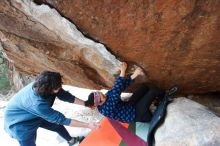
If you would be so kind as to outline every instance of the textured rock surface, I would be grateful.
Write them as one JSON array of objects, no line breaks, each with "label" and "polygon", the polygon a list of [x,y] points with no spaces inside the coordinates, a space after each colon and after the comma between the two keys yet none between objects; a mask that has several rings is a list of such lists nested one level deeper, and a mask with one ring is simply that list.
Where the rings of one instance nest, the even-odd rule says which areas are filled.
[{"label": "textured rock surface", "polygon": [[0,15],[1,19],[0,27],[1,31],[0,34],[2,47],[6,52],[8,58],[14,62],[17,69],[30,75],[34,75],[44,69],[48,69],[58,71],[62,73],[66,82],[73,85],[83,87],[107,87],[113,85],[114,76],[119,69],[120,62],[112,55],[110,54],[102,44],[93,41],[86,38],[77,30],[75,26],[66,19],[62,17],[54,10],[45,5],[39,6],[28,0],[21,1],[19,0],[14,0],[10,1],[0,1],[1,11]]},{"label": "textured rock surface", "polygon": [[214,114],[205,107],[197,103],[185,98],[176,98],[173,103],[169,104],[167,111],[167,115],[165,121],[160,128],[159,127],[155,134],[156,146],[219,146],[220,144],[220,118]]},{"label": "textured rock surface", "polygon": [[[188,2],[180,0],[171,0],[167,1],[161,0],[154,1],[150,0],[142,1],[120,1],[108,0],[104,1],[76,0],[35,0],[39,5],[37,6],[26,1],[12,0],[10,3],[5,0],[0,2],[0,20],[0,29],[7,41],[1,37],[1,41],[9,57],[16,62],[16,67],[21,71],[34,75],[41,70],[47,68],[59,71],[64,74],[65,80],[75,86],[95,88],[112,86],[115,74],[117,74],[119,62],[114,56],[132,64],[137,64],[143,67],[148,74],[148,78],[144,77],[138,80],[150,82],[156,84],[165,89],[174,84],[180,85],[181,93],[202,93],[216,91],[220,91],[220,80],[219,76],[220,72],[220,27],[220,0],[192,0]],[[84,37],[68,20],[75,24],[84,34],[106,45],[108,49],[113,55],[106,51],[105,47]],[[41,5],[43,2],[57,9],[64,18],[59,15],[54,9]]]}]

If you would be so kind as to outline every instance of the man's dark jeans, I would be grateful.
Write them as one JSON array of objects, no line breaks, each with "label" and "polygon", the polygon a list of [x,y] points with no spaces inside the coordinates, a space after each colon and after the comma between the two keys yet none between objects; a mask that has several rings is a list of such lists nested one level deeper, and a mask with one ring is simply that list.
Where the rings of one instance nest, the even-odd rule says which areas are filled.
[{"label": "man's dark jeans", "polygon": [[[59,125],[54,123],[51,123],[45,120],[44,119],[39,127],[52,131],[56,132],[62,137],[66,140],[68,141],[72,139],[72,138],[69,134],[65,127],[63,125]],[[36,135],[37,131],[35,134],[28,139],[27,140],[19,141],[20,146],[36,146],[36,141],[37,133]]]},{"label": "man's dark jeans", "polygon": [[162,90],[154,86],[150,87],[147,86],[143,84],[138,88],[136,90],[131,97],[129,101],[131,103],[136,106],[136,115],[135,122],[148,122],[150,121],[152,117],[152,113],[150,111],[150,106],[155,99],[157,97],[161,99],[164,97],[165,92]]}]

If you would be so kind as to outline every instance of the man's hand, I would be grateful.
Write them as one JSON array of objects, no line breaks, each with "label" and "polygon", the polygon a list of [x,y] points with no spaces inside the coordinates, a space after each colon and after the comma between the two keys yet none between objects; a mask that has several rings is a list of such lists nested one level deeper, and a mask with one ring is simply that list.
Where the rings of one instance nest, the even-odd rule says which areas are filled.
[{"label": "man's hand", "polygon": [[135,79],[137,76],[142,75],[144,74],[142,69],[139,67],[137,67],[134,72],[131,76],[131,79]]},{"label": "man's hand", "polygon": [[122,62],[121,65],[121,71],[124,72],[126,71],[127,67],[127,63],[126,62]]},{"label": "man's hand", "polygon": [[80,105],[85,106],[85,101],[82,100],[76,97],[74,101],[74,104],[76,104]]},{"label": "man's hand", "polygon": [[73,119],[71,119],[71,122],[69,126],[78,127],[88,128],[92,130],[95,130],[99,128],[100,127],[100,123],[87,123]]},{"label": "man's hand", "polygon": [[125,75],[127,67],[127,63],[126,62],[122,62],[121,65],[121,71],[120,75],[121,77],[125,77]]},{"label": "man's hand", "polygon": [[143,71],[142,68],[138,67],[137,67],[134,72],[133,74],[138,75],[136,76],[140,75],[143,75]]},{"label": "man's hand", "polygon": [[98,129],[100,127],[100,123],[89,123],[88,126],[89,129],[94,130]]}]

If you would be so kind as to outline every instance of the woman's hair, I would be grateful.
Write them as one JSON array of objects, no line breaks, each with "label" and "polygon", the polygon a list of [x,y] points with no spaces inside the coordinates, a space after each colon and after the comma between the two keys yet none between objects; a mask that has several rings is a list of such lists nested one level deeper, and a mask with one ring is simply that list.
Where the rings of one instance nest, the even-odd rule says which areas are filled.
[{"label": "woman's hair", "polygon": [[89,94],[88,99],[89,100],[85,101],[85,106],[89,107],[94,106],[94,93],[93,92]]},{"label": "woman's hair", "polygon": [[46,97],[53,94],[53,90],[60,88],[62,85],[62,77],[60,73],[56,72],[46,71],[44,71],[40,73],[37,77],[33,85],[33,87],[36,93],[41,96]]}]

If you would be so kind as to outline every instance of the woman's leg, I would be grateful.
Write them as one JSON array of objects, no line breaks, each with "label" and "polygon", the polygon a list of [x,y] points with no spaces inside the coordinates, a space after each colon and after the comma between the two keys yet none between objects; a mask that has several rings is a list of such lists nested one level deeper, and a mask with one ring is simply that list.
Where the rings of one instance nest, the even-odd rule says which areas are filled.
[{"label": "woman's leg", "polygon": [[70,141],[72,138],[69,133],[63,125],[59,125],[54,123],[51,123],[45,120],[44,119],[40,126],[42,128],[47,129],[51,131],[57,132],[60,136],[64,138],[65,140]]},{"label": "woman's leg", "polygon": [[150,88],[148,92],[140,99],[136,105],[136,120],[134,121],[144,122],[148,122],[150,121],[152,117],[152,113],[151,113],[149,108],[153,101],[156,97],[162,98],[164,96],[165,92],[156,87],[151,87],[153,88]]},{"label": "woman's leg", "polygon": [[21,146],[36,146],[36,132],[33,136],[26,140],[20,141],[18,141],[20,145]]},{"label": "woman's leg", "polygon": [[142,84],[134,91],[134,92],[130,98],[128,102],[132,104],[136,105],[139,100],[147,93],[149,89],[146,85]]}]

